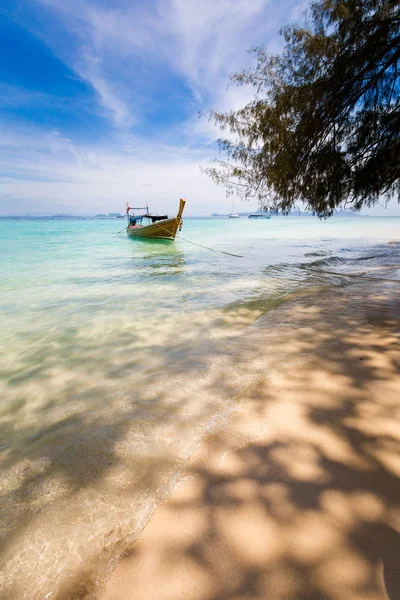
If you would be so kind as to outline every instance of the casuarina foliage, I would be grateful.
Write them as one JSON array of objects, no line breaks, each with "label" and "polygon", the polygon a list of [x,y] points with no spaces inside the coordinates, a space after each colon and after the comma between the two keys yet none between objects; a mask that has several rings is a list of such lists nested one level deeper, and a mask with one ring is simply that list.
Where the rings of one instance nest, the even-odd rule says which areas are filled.
[{"label": "casuarina foliage", "polygon": [[231,79],[238,85],[254,86],[254,99],[242,109],[225,113],[211,111],[209,117],[230,134],[230,138],[218,140],[225,157],[206,170],[217,183],[225,185],[229,194],[235,193],[245,199],[256,198],[262,206],[277,210],[288,211],[300,200],[321,217],[329,215],[338,207],[349,207],[356,210],[393,196],[399,197],[400,185],[400,0],[321,0],[310,5],[305,26],[289,25],[281,31],[284,41],[283,51],[277,55],[270,54],[263,48],[253,48],[256,59],[254,68],[233,74]]}]

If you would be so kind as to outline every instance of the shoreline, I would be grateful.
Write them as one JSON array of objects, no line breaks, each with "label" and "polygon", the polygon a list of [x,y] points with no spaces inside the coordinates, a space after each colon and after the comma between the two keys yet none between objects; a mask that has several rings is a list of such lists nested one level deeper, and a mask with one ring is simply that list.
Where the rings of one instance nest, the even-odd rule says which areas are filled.
[{"label": "shoreline", "polygon": [[205,438],[187,465],[183,480],[165,503],[158,506],[147,525],[113,572],[100,600],[238,600],[242,598],[301,599],[385,600],[400,586],[397,561],[400,549],[400,410],[397,402],[400,391],[400,312],[399,285],[359,281],[302,296],[261,318],[244,341],[244,352],[259,374],[236,405],[226,425]]}]

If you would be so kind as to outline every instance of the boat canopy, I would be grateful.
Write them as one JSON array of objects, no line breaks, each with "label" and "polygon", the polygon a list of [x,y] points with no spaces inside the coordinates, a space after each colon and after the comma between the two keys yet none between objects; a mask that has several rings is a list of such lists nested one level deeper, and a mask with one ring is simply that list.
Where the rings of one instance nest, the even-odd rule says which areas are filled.
[{"label": "boat canopy", "polygon": [[161,215],[145,214],[144,217],[146,217],[152,220],[153,223],[159,221],[163,220],[168,219],[168,215]]},{"label": "boat canopy", "polygon": [[142,223],[143,215],[137,216],[133,215],[129,215],[129,224],[131,225],[135,225],[138,223]]},{"label": "boat canopy", "polygon": [[[149,209],[147,205],[143,207],[131,207],[127,204],[126,212],[129,217],[129,221],[140,221],[144,218],[150,219],[152,223],[156,223],[156,222],[168,219],[168,215],[164,215],[152,214],[149,213]],[[144,211],[144,214],[139,215],[131,214],[130,211]]]}]

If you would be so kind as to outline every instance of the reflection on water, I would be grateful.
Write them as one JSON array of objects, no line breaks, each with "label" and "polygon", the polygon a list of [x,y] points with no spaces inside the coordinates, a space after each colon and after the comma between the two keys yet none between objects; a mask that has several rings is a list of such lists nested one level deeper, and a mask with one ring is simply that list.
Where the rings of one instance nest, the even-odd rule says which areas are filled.
[{"label": "reflection on water", "polygon": [[[245,255],[241,260],[186,245],[182,242],[134,240],[114,235],[113,222],[31,222],[29,229],[0,222],[1,277],[0,366],[0,438],[3,504],[1,514],[3,581],[2,598],[89,598],[116,560],[121,550],[137,535],[156,506],[169,493],[200,437],[230,412],[233,403],[260,374],[254,358],[259,350],[257,344],[245,354],[244,336],[255,319],[302,290],[342,284],[339,278],[331,282],[323,269],[347,270],[351,254],[353,271],[361,268],[353,259],[366,254],[362,245],[346,241],[346,250],[340,237],[324,245],[319,238],[309,243],[309,225],[298,239],[272,220],[267,227],[253,228],[250,223],[188,222],[186,236],[218,249]],[[382,259],[387,267],[400,262],[395,244],[389,258],[381,258],[388,245],[374,251],[375,258],[362,263],[362,269],[375,269]]]},{"label": "reflection on water", "polygon": [[[161,276],[163,277],[174,275],[183,274],[186,264],[184,251],[180,249],[169,240],[153,240],[154,243],[143,240],[144,246],[140,243],[133,254],[133,267],[135,270],[135,275],[139,275],[142,278]],[[141,269],[141,273],[137,273],[137,269]],[[163,244],[160,242],[167,242]]]}]

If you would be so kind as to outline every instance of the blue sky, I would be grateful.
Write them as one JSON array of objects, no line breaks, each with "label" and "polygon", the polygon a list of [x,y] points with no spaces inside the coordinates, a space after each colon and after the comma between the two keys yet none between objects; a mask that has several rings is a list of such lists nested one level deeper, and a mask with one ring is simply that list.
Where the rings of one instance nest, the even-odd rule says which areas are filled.
[{"label": "blue sky", "polygon": [[[0,17],[0,214],[51,214],[63,212],[85,214],[123,210],[126,201],[147,201],[153,210],[175,212],[179,196],[188,198],[188,214],[204,215],[231,210],[231,201],[225,198],[224,190],[215,186],[199,169],[216,157],[215,142],[220,132],[205,119],[198,119],[198,113],[211,107],[223,110],[240,107],[251,98],[251,91],[245,88],[228,87],[230,73],[252,63],[247,50],[254,45],[266,45],[273,51],[280,46],[279,27],[298,18],[304,3],[293,0],[3,0]],[[255,205],[236,203],[236,210],[255,209]],[[397,214],[394,203],[390,213]]]}]

